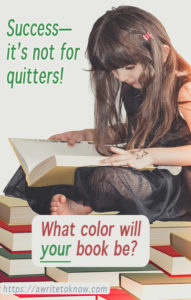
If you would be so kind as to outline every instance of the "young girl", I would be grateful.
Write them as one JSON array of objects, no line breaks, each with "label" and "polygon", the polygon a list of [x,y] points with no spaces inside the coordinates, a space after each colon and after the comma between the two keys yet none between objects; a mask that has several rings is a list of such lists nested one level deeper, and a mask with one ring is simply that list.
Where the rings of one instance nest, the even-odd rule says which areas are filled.
[{"label": "young girl", "polygon": [[[92,211],[118,211],[122,214],[145,214],[151,222],[155,220],[191,220],[191,173],[190,169],[191,161],[191,68],[174,49],[162,24],[151,14],[141,9],[130,6],[122,6],[108,11],[95,22],[89,37],[87,51],[91,67],[91,78],[95,93],[95,129],[68,132],[50,137],[54,140],[66,140],[72,146],[76,141],[87,140],[93,140],[98,151],[107,155],[113,153],[107,158],[103,158],[101,167],[85,167],[76,169],[74,186],[55,186],[40,188],[27,188],[23,173],[20,168],[17,173],[6,188],[5,193],[27,198],[31,206],[38,212],[56,214],[86,214]],[[170,168],[156,168],[152,170],[140,170],[151,165],[160,166],[180,166],[178,174],[174,175]],[[121,111],[123,104],[126,111],[126,120],[122,122]],[[118,143],[125,143],[124,149],[117,147]],[[108,144],[115,145],[108,152]]]}]

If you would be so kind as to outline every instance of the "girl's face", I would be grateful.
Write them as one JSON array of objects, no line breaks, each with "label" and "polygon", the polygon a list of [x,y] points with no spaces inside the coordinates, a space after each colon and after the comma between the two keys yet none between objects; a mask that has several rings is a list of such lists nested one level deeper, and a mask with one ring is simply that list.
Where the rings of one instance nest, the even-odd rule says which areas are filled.
[{"label": "girl's face", "polygon": [[141,64],[139,63],[138,63],[134,65],[128,65],[124,67],[117,69],[113,70],[112,72],[115,77],[121,82],[125,82],[130,85],[137,89],[141,89],[142,86],[141,86],[139,82],[139,78],[143,71],[143,68]]}]

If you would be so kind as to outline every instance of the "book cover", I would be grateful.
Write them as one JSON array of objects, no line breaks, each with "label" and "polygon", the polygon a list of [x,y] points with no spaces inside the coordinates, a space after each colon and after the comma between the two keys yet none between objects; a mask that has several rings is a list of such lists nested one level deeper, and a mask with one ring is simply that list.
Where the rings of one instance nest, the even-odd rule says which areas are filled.
[{"label": "book cover", "polygon": [[[93,1],[83,0],[75,1],[57,0],[53,2],[49,0],[35,0],[27,2],[23,0],[2,0],[1,20],[1,47],[0,51],[1,71],[1,116],[0,120],[1,136],[0,177],[0,194],[20,166],[7,138],[14,137],[35,140],[46,140],[56,134],[70,131],[94,128],[95,93],[92,92],[90,81],[91,66],[88,61],[86,51],[90,32],[95,21],[107,11],[122,5],[130,5],[139,7],[155,15],[164,25],[177,52],[191,64],[190,22],[191,3],[186,0],[172,2],[164,0],[157,2],[150,0],[139,1],[135,0],[127,0]],[[4,198],[5,202],[0,203],[0,240],[1,248],[12,254],[22,254],[31,250],[30,241],[30,229],[32,218],[40,211],[48,212],[50,199],[54,194],[47,192],[45,197],[39,195],[41,205],[38,212],[35,200],[31,195],[30,204],[37,210],[31,218],[26,211],[29,209],[25,200],[20,201],[26,205],[14,205],[14,199]],[[154,218],[154,214],[147,213],[152,208],[160,214],[161,222],[152,224],[150,228],[150,245],[170,245],[170,234],[191,233],[191,220],[176,220],[185,213],[184,201],[177,202],[175,196],[167,212],[162,205],[164,198],[162,193],[155,203],[147,199],[146,208],[143,213]],[[139,35],[147,49],[158,41],[150,27],[146,28],[146,32],[142,32],[144,27],[141,22],[140,30],[136,31],[132,42],[136,41],[137,35]],[[132,178],[132,186],[138,182],[138,189],[126,198],[130,199],[135,193],[138,201],[142,186],[146,195],[150,192],[150,187],[143,181]],[[175,247],[182,255],[190,259],[189,249],[184,252],[183,242],[178,240]],[[21,183],[14,192],[19,200],[25,192],[25,188]],[[144,75],[154,74],[153,67],[159,65],[148,56],[146,60],[151,61],[151,66]],[[167,222],[169,212],[176,213],[176,207],[180,212],[175,221]],[[1,254],[0,269],[9,272],[4,265],[5,257]],[[97,191],[89,193],[86,189],[85,193],[90,203]],[[95,237],[95,244],[94,251],[99,250],[100,236]],[[188,119],[189,110],[182,109],[185,120]],[[56,251],[54,247],[50,249],[45,247],[44,254]],[[171,116],[168,111],[164,111],[160,119]],[[124,104],[122,110],[122,118],[126,120],[126,114]],[[109,179],[102,173],[101,184]],[[129,208],[137,212],[136,206],[131,202]],[[132,261],[136,254],[136,241],[134,241],[135,252],[131,255]],[[124,192],[123,186],[118,190],[121,198]],[[108,39],[116,35],[110,29],[111,34],[107,35]],[[119,208],[114,205],[111,210],[119,212]],[[89,180],[89,173],[84,173],[84,179]],[[112,173],[111,176],[120,180],[120,176]],[[66,183],[70,184],[74,180],[68,177]],[[152,299],[156,292],[150,291],[149,295]],[[172,185],[176,187],[179,181],[173,180]],[[50,180],[49,185],[61,183]],[[115,124],[115,110],[111,122]],[[160,171],[167,177],[168,170]],[[105,196],[100,201],[100,206],[104,204]],[[17,273],[15,266],[10,274]],[[118,235],[112,237],[114,242],[118,239]],[[111,204],[114,198],[111,197],[107,203]],[[101,97],[104,93],[100,88],[99,92]],[[156,105],[152,113],[157,114]],[[139,152],[136,160],[141,161]],[[128,252],[128,249],[124,247],[121,251]],[[112,47],[108,47],[106,51],[111,52]],[[86,221],[85,215],[78,218],[84,218],[84,225]],[[117,224],[113,215],[113,225]],[[67,238],[63,235],[63,245]],[[115,261],[111,259],[111,269]],[[124,258],[124,268],[128,267]],[[145,114],[149,111],[150,105],[148,105]],[[56,238],[52,244],[57,245]],[[105,220],[103,215],[99,220]],[[67,231],[72,232],[71,226]],[[0,299],[8,296],[1,295]],[[103,77],[99,81],[104,83]],[[69,190],[68,197],[72,196]],[[148,79],[148,84],[153,81]],[[169,104],[169,110],[173,107]],[[124,214],[128,214],[127,208]],[[21,268],[17,265],[17,271]],[[155,88],[159,87],[156,82]],[[119,86],[127,84],[124,82]],[[186,188],[185,194],[189,192]],[[150,134],[155,136],[155,132]],[[110,184],[110,189],[114,188]],[[173,219],[172,215],[168,219]],[[77,241],[80,236],[76,236]],[[114,64],[113,68],[118,67]],[[103,73],[107,70],[103,69]],[[112,242],[108,242],[110,246]]]}]

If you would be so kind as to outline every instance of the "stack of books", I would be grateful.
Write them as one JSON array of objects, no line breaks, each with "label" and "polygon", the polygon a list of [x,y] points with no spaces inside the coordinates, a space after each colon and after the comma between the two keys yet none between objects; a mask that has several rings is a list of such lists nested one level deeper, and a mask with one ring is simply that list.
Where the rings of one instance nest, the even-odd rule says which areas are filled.
[{"label": "stack of books", "polygon": [[21,298],[28,300],[49,299],[55,299],[74,300],[82,299],[87,300],[99,300],[103,299],[110,300],[127,300],[140,299],[144,300],[175,299],[191,299],[191,222],[154,222],[150,228],[150,261],[148,265],[142,268],[134,268],[130,267],[116,268],[117,267],[103,268],[99,267],[95,268],[88,267],[80,268],[62,268],[58,267],[46,268],[46,273],[43,268],[38,268],[32,264],[31,255],[31,224],[32,220],[36,214],[31,209],[26,201],[10,197],[0,196],[0,282],[23,282],[46,281],[53,280],[59,282],[98,282],[107,282],[110,287],[110,293],[107,295],[0,295],[0,299],[18,300]]},{"label": "stack of books", "polygon": [[[191,222],[163,222],[157,221],[152,224],[150,228],[150,242],[152,246],[150,248],[150,263],[146,266],[142,268],[130,268],[126,267],[122,268],[57,268],[46,268],[46,274],[55,281],[62,282],[99,282],[99,281],[108,283],[111,289],[110,295],[98,295],[97,300],[101,299],[114,300],[121,299],[125,300],[132,299],[140,299],[144,300],[155,299],[191,299],[191,261],[187,258],[191,257]],[[172,247],[178,248],[177,251]]]},{"label": "stack of books", "polygon": [[[52,281],[52,279],[45,275],[45,269],[36,267],[32,262],[31,258],[32,240],[32,234],[31,232],[32,228],[31,224],[33,219],[36,215],[29,206],[26,201],[16,198],[1,195],[0,198],[0,282],[27,282]],[[97,296],[84,294],[78,295],[56,294],[52,295],[46,294],[42,295],[32,294],[33,295],[25,294],[13,295],[1,294],[0,290],[0,300],[17,300],[21,299],[30,300],[41,300],[45,299],[52,300],[57,300],[61,299],[68,300],[97,300]]]},{"label": "stack of books", "polygon": [[45,274],[45,269],[37,267],[32,263],[31,253],[32,245],[32,239],[31,226],[32,220],[36,214],[29,206],[27,202],[23,200],[16,198],[4,196],[0,196],[0,246],[1,244],[0,253],[0,282],[18,282],[47,281],[51,281]]},{"label": "stack of books", "polygon": [[[161,299],[191,299],[191,222],[166,222],[165,226],[161,222],[157,222],[156,226],[151,227],[151,235],[150,260],[158,269],[163,272],[153,274],[145,273],[129,274],[125,273],[120,275],[120,286],[131,294],[139,299],[145,300],[154,299],[158,300]],[[154,241],[157,242],[154,246]],[[152,228],[155,228],[153,232]],[[157,229],[160,228],[160,231]]]}]

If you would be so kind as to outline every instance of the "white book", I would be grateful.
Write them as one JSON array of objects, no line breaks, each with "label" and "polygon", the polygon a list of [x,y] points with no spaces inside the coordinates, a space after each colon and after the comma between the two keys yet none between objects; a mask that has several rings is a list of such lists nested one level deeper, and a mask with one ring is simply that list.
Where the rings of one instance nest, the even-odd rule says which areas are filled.
[{"label": "white book", "polygon": [[[29,186],[34,186],[38,187],[43,186],[65,184],[73,184],[74,180],[74,172],[77,167],[92,166],[106,166],[106,164],[102,165],[101,161],[104,157],[97,152],[93,143],[85,141],[80,142],[76,142],[74,146],[69,146],[67,142],[63,141],[41,140],[15,138],[10,138],[9,140],[21,164],[26,175],[26,179]],[[158,168],[166,169],[174,175],[177,175],[181,171],[181,167],[171,166],[158,166]],[[145,169],[153,170],[155,166],[149,166]]]},{"label": "white book", "polygon": [[98,166],[103,158],[96,150],[94,144],[90,142],[78,142],[73,146],[69,146],[67,142],[59,141],[41,140],[29,139],[11,138],[9,140],[21,164],[26,175],[26,179],[29,186],[42,186],[62,184],[73,184],[74,178],[74,172],[77,167],[88,166]]},{"label": "white book", "polygon": [[0,227],[0,243],[4,246],[12,251],[31,251],[32,247],[32,236],[31,232],[18,232],[20,233],[14,232],[14,233],[9,231],[5,229]]}]

